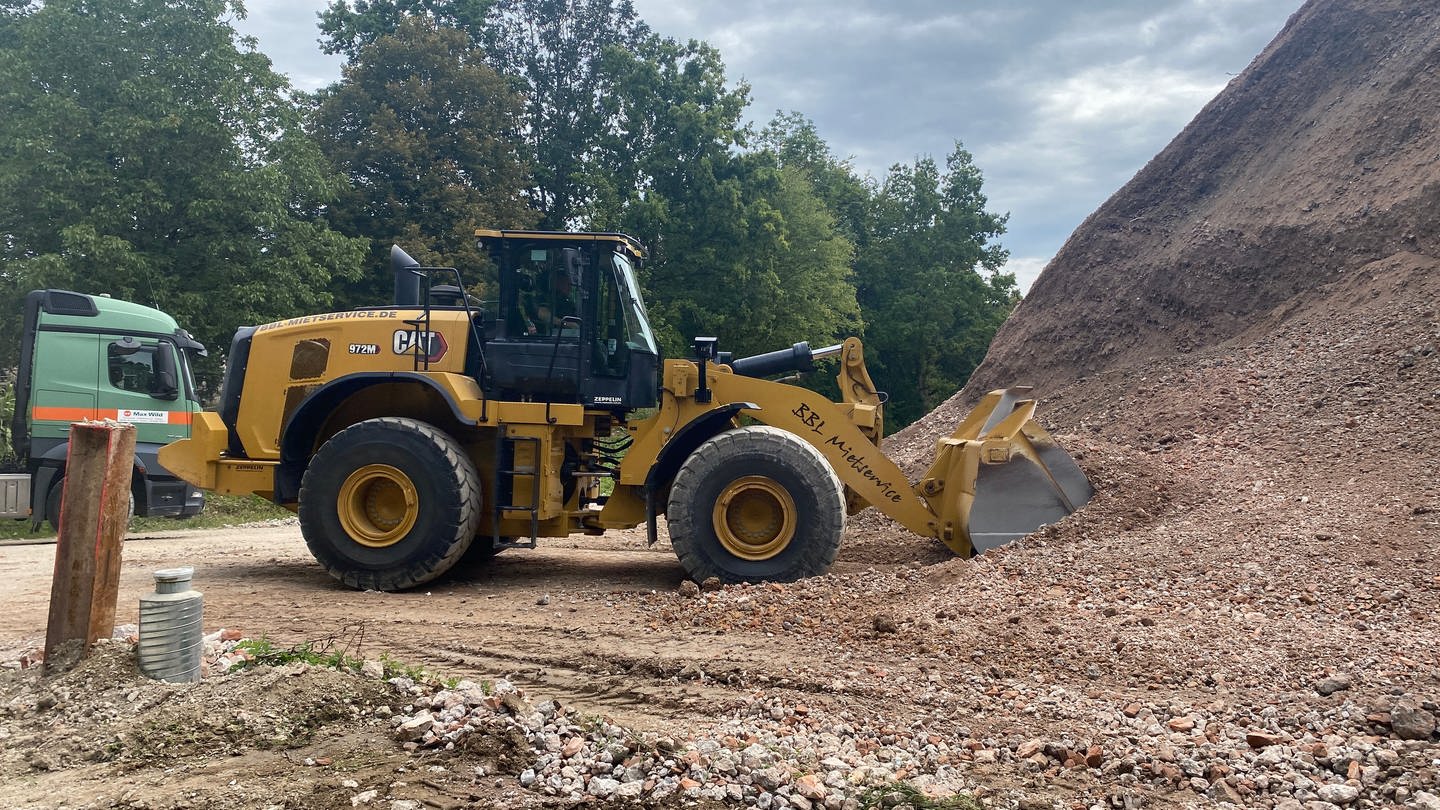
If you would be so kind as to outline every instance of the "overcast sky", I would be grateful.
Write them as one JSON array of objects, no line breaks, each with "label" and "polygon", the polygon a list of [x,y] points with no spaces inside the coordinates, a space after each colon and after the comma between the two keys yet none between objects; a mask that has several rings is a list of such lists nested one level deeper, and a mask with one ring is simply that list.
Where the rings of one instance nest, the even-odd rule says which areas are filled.
[{"label": "overcast sky", "polygon": [[[881,178],[888,166],[928,154],[941,163],[958,139],[971,151],[984,175],[991,210],[1011,214],[1003,241],[1023,291],[1083,219],[1145,164],[1279,32],[1303,0],[838,0],[633,0],[641,17],[662,36],[704,39],[721,51],[731,80],[750,83],[753,119],[762,125],[778,110],[796,110],[811,118],[837,154],[852,157],[856,168]],[[339,77],[339,61],[318,51],[315,17],[325,0],[248,0],[249,18],[236,24],[302,89],[314,89]]]}]

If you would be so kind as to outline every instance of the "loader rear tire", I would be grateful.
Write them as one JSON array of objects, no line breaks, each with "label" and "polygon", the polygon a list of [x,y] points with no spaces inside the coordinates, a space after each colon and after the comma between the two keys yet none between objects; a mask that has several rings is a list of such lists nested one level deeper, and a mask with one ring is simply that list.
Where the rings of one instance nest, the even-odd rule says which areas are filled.
[{"label": "loader rear tire", "polygon": [[672,545],[689,576],[698,582],[713,576],[724,582],[790,581],[824,573],[836,557],[844,529],[846,512],[842,488],[831,467],[816,449],[791,433],[763,425],[727,430],[701,445],[682,465],[672,485],[666,511]]},{"label": "loader rear tire", "polygon": [[302,479],[298,511],[302,532],[313,555],[332,576],[351,588],[391,591],[419,586],[443,574],[459,560],[473,541],[481,514],[482,497],[476,468],[455,439],[433,426],[410,418],[386,417],[363,421],[341,431],[324,444],[312,459]]}]

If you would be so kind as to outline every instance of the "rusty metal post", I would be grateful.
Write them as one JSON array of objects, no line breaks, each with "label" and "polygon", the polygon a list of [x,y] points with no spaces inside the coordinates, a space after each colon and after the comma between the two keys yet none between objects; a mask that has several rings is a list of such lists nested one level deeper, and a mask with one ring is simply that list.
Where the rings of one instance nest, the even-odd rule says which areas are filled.
[{"label": "rusty metal post", "polygon": [[105,421],[73,423],[70,433],[45,648],[45,669],[85,656],[94,640],[112,635],[117,605],[122,542],[128,520],[136,431],[133,425]]}]

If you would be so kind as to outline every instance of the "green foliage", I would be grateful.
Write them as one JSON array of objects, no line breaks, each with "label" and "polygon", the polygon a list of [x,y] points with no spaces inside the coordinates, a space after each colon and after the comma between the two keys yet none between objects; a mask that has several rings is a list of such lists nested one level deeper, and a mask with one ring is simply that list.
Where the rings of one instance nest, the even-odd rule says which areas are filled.
[{"label": "green foliage", "polygon": [[601,164],[607,168],[606,181],[596,183],[591,217],[594,227],[625,230],[645,240],[654,250],[644,278],[657,332],[668,355],[688,355],[690,339],[699,334],[721,335],[724,348],[742,355],[781,348],[801,339],[825,340],[860,329],[860,317],[848,271],[854,246],[836,230],[834,219],[804,173],[782,166],[771,152],[741,151],[747,134],[740,122],[748,101],[748,87],[727,88],[720,54],[704,43],[687,43],[651,36],[639,50],[606,52],[606,66],[617,78],[616,127],[602,145]]},{"label": "green foliage", "polygon": [[[304,642],[286,647],[280,646],[267,637],[240,640],[234,647],[250,656],[231,665],[230,672],[261,666],[280,666],[296,663],[358,673],[365,661],[350,651],[357,650],[364,634],[364,623],[356,623],[344,627],[338,635],[321,640]],[[459,682],[457,678],[443,678],[422,667],[406,664],[382,653],[379,660],[382,666],[382,679],[405,677],[419,683],[427,683],[452,688]],[[489,695],[492,688],[489,682],[481,682],[482,691]]]},{"label": "green foliage", "polygon": [[814,123],[798,112],[778,113],[760,134],[756,145],[773,153],[781,166],[802,172],[809,181],[816,196],[823,201],[835,219],[837,230],[856,245],[863,245],[867,240],[870,224],[870,210],[874,191],[866,181],[858,176],[850,159],[839,159],[819,135]]},{"label": "green foliage", "polygon": [[321,16],[322,45],[327,52],[345,54],[353,65],[368,45],[397,32],[407,19],[416,18],[463,32],[473,46],[481,47],[489,64],[512,81],[524,99],[524,125],[513,132],[533,172],[533,180],[523,188],[544,229],[576,228],[586,208],[593,203],[594,186],[607,170],[596,161],[599,144],[614,132],[616,76],[604,59],[609,52],[638,50],[651,35],[629,0],[354,0],[334,0]]},{"label": "green foliage", "polygon": [[[361,247],[328,228],[317,215],[340,186],[315,146],[304,134],[286,81],[227,22],[244,11],[234,0],[51,0],[9,9],[0,19],[0,175],[0,304],[16,312],[26,290],[50,285],[107,294],[151,304],[169,312],[211,346],[224,348],[235,326],[328,307],[330,278],[354,273]],[[11,321],[0,349],[0,364],[13,364],[18,346],[18,318]]]},{"label": "green foliage", "polygon": [[659,238],[665,248],[649,275],[649,286],[670,352],[684,351],[694,334],[722,335],[723,347],[742,356],[782,348],[802,339],[824,342],[860,330],[860,313],[848,272],[853,246],[835,231],[833,218],[811,191],[807,180],[798,172],[769,165],[763,154],[720,159],[697,177],[677,184],[665,202],[676,215],[666,222]]},{"label": "green foliage", "polygon": [[401,21],[393,33],[381,35],[357,51],[340,82],[319,94],[312,119],[314,133],[323,150],[350,181],[327,213],[336,231],[369,240],[372,271],[345,285],[342,300],[357,307],[388,301],[389,275],[384,270],[390,244],[400,244],[419,260],[435,265],[475,268],[484,264],[473,238],[476,227],[528,227],[535,217],[520,194],[528,179],[516,148],[521,100],[484,60],[463,31],[437,27],[425,18],[413,17]]},{"label": "green foliage", "polygon": [[942,172],[931,158],[922,158],[912,166],[894,165],[874,198],[867,239],[856,258],[857,293],[867,324],[867,355],[877,387],[890,393],[886,422],[896,429],[919,418],[959,389],[984,356],[992,337],[1019,299],[1013,275],[998,272],[1009,254],[990,240],[1004,233],[1005,217],[985,211],[986,199],[981,191],[982,177],[970,154],[957,144]]},{"label": "green foliage", "polygon": [[329,668],[357,671],[363,662],[358,659],[345,655],[344,650],[332,651],[326,646],[308,642],[288,647],[279,647],[267,637],[253,640],[244,640],[237,642],[235,649],[248,653],[249,657],[232,664],[230,672],[260,666],[280,666],[293,663],[298,663]]},{"label": "green foliage", "polygon": [[541,227],[559,230],[578,226],[595,202],[599,188],[631,178],[610,176],[619,168],[605,160],[615,154],[601,145],[624,131],[620,101],[627,75],[614,69],[617,59],[652,46],[656,38],[638,17],[630,0],[496,0],[482,35],[486,52],[497,70],[518,80],[525,98],[526,124],[522,136],[535,173],[530,200],[541,215]]},{"label": "green foliage", "polygon": [[15,397],[14,374],[0,372],[0,470],[4,470],[18,461],[13,444],[12,420],[16,403]]},{"label": "green foliage", "polygon": [[482,30],[484,19],[492,4],[491,0],[354,0],[335,0],[320,14],[321,46],[325,53],[342,54],[354,61],[362,49],[383,36],[394,34],[406,19],[416,18],[427,20],[435,26],[460,30],[474,34]]}]

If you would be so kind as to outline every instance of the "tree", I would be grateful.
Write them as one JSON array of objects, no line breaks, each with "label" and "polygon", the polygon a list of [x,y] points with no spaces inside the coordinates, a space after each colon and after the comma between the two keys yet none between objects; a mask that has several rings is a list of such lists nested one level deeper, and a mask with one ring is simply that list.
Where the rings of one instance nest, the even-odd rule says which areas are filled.
[{"label": "tree", "polygon": [[813,122],[798,112],[793,111],[786,113],[778,113],[759,135],[757,147],[773,152],[781,166],[801,171],[810,182],[816,196],[823,201],[834,217],[839,231],[857,245],[863,245],[868,238],[869,208],[874,192],[865,179],[858,177],[850,160],[838,158],[819,134]]},{"label": "tree", "polygon": [[824,340],[860,329],[859,313],[848,271],[854,247],[836,230],[834,220],[802,171],[785,167],[769,151],[742,151],[747,133],[740,121],[748,101],[746,87],[728,88],[719,52],[701,42],[682,43],[652,35],[637,51],[607,51],[606,69],[616,80],[614,126],[600,145],[595,164],[610,183],[598,182],[592,220],[598,227],[622,229],[650,242],[654,255],[644,279],[667,352],[689,354],[689,340],[699,333],[721,336],[724,348],[745,354],[776,349],[802,339]]},{"label": "tree", "polygon": [[492,5],[492,0],[354,0],[335,0],[320,14],[321,46],[325,53],[342,54],[353,61],[364,47],[376,41],[379,37],[395,33],[404,21],[414,18],[427,20],[437,27],[461,30],[472,38],[472,44],[479,44],[478,36]]},{"label": "tree", "polygon": [[518,130],[534,175],[526,192],[532,206],[540,213],[540,226],[556,230],[577,227],[591,204],[598,174],[595,164],[597,145],[612,131],[617,78],[607,69],[606,53],[638,50],[651,35],[629,0],[352,0],[334,0],[321,16],[322,46],[330,53],[343,53],[353,61],[364,45],[392,32],[407,15],[419,15],[441,26],[462,29],[496,70],[512,79],[525,100],[524,125]]},{"label": "tree", "polygon": [[657,222],[659,250],[647,273],[647,288],[668,354],[688,356],[690,339],[700,334],[721,336],[723,348],[742,356],[785,347],[800,340],[825,342],[861,331],[860,314],[849,272],[854,246],[835,230],[833,218],[799,171],[776,168],[766,152],[724,158],[705,165],[667,192],[653,192],[643,212],[664,211],[668,216]]},{"label": "tree", "polygon": [[606,100],[608,127],[595,142],[592,173],[586,178],[592,200],[585,215],[596,227],[628,226],[639,234],[659,236],[668,199],[682,199],[690,190],[685,185],[692,180],[701,182],[745,146],[746,131],[741,119],[749,102],[747,84],[728,89],[719,51],[700,41],[682,42],[652,34],[633,49],[607,49],[602,67],[614,88]]},{"label": "tree", "polygon": [[602,170],[596,164],[599,143],[613,132],[619,79],[611,69],[606,55],[639,51],[653,35],[637,15],[630,0],[496,0],[485,30],[485,45],[494,66],[504,74],[518,77],[525,89],[527,126],[523,134],[534,163],[534,185],[531,191],[532,204],[541,214],[541,227],[559,229],[577,226],[593,199],[593,188]]},{"label": "tree", "polygon": [[[429,19],[414,17],[401,22],[393,34],[382,35],[358,50],[339,82],[319,94],[313,119],[315,135],[325,152],[351,182],[327,214],[338,231],[370,240],[372,267],[382,267],[391,244],[398,243],[424,262],[467,268],[485,264],[472,236],[477,227],[530,227],[536,219],[520,193],[529,179],[516,144],[522,103],[504,80],[488,66],[463,31],[437,27]],[[379,270],[346,287],[343,297],[356,306],[387,301],[389,277]]]},{"label": "tree", "polygon": [[[327,228],[320,214],[341,185],[303,129],[286,79],[224,20],[243,11],[233,0],[50,0],[41,5],[9,5],[0,23],[0,181],[0,294],[14,313],[26,289],[53,285],[135,299],[165,309],[210,346],[224,349],[235,327],[328,307],[330,279],[354,274],[364,247]],[[15,362],[18,322],[10,320],[2,361]]]},{"label": "tree", "polygon": [[958,142],[942,173],[930,157],[919,159],[913,166],[893,165],[874,200],[867,245],[860,250],[856,263],[857,291],[864,318],[871,326],[865,338],[875,360],[872,372],[878,386],[892,394],[886,420],[896,428],[918,419],[960,388],[982,359],[995,332],[1019,300],[1013,274],[999,272],[1009,253],[989,240],[1004,234],[1005,216],[986,212],[981,173],[970,155]]}]

